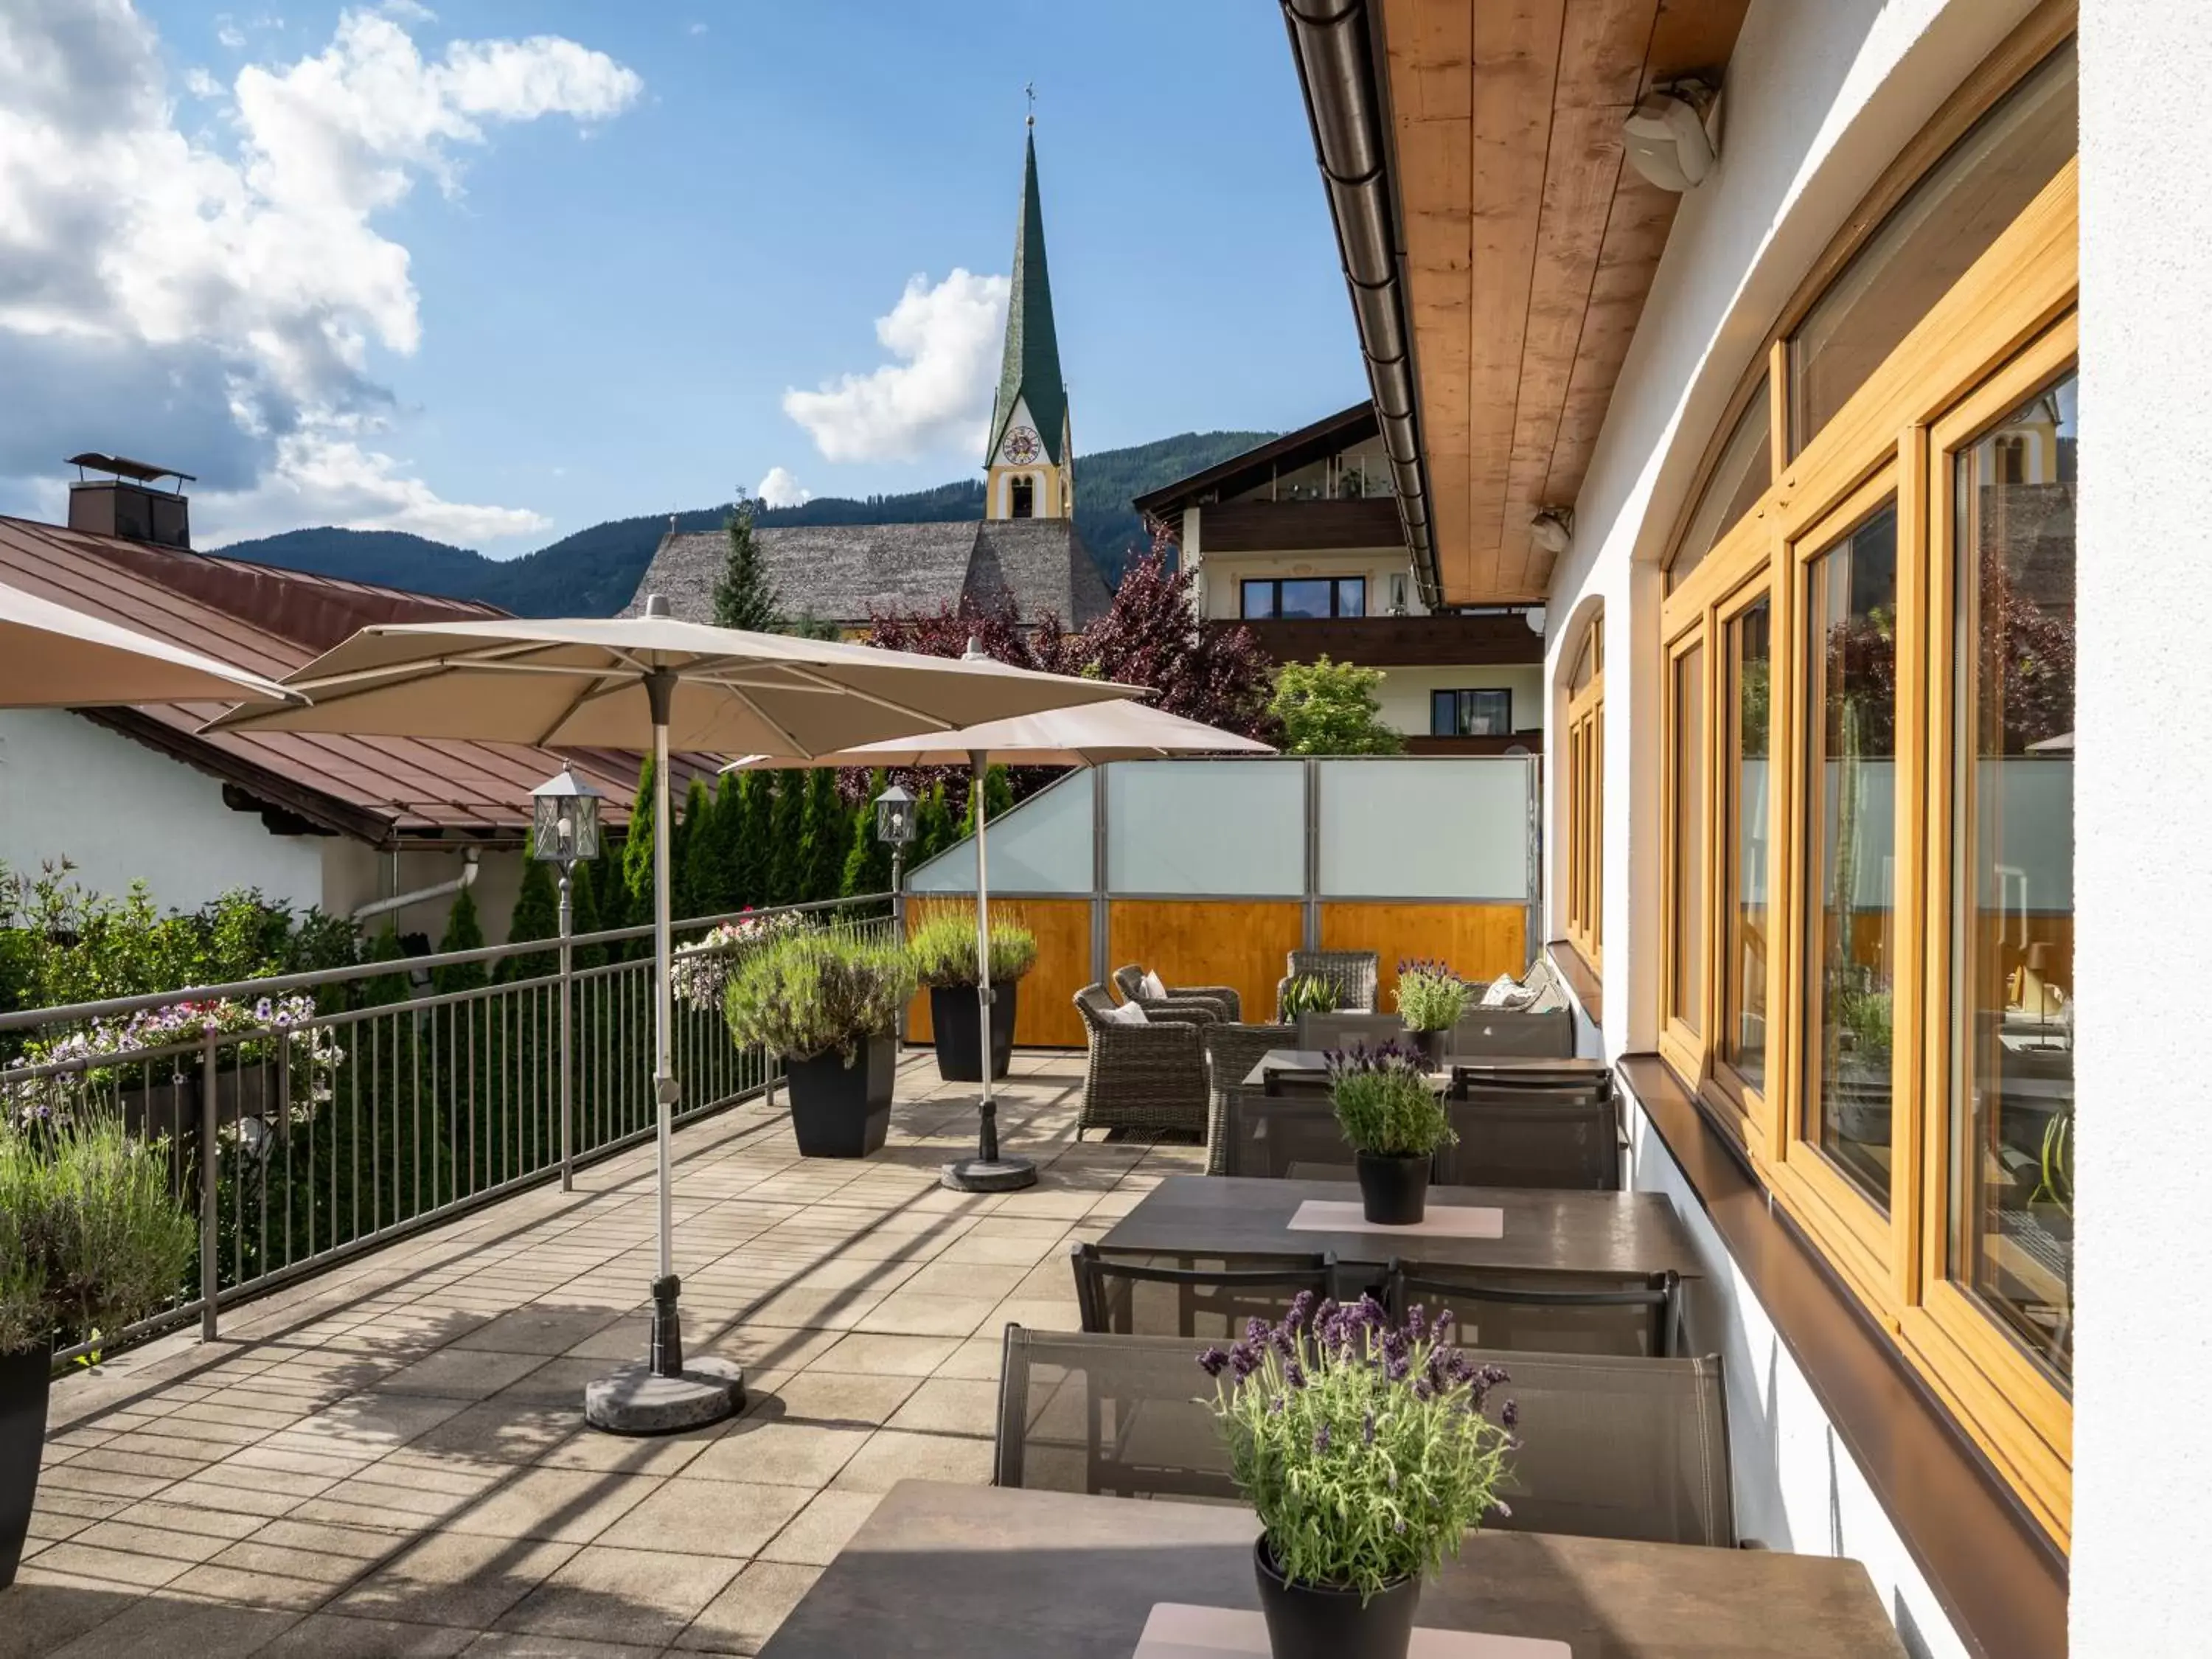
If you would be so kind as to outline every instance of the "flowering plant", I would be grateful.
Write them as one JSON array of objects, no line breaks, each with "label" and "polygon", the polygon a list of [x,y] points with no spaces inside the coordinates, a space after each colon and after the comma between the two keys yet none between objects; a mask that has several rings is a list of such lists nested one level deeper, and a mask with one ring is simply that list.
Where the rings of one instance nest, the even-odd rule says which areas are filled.
[{"label": "flowering plant", "polygon": [[735,921],[720,924],[704,935],[696,944],[675,955],[671,965],[671,987],[675,998],[700,1012],[714,1012],[721,1009],[728,981],[745,947],[754,946],[808,926],[803,914],[786,910],[757,913],[750,911]]},{"label": "flowering plant", "polygon": [[1424,1061],[1392,1043],[1377,1049],[1330,1053],[1328,1058],[1330,1091],[1335,1115],[1347,1142],[1358,1152],[1384,1157],[1422,1157],[1457,1141],[1439,1096],[1428,1079]]},{"label": "flowering plant", "polygon": [[1275,1565],[1291,1583],[1358,1591],[1364,1601],[1402,1579],[1433,1570],[1490,1511],[1508,1512],[1495,1495],[1506,1477],[1516,1406],[1505,1400],[1495,1423],[1483,1414],[1488,1395],[1509,1376],[1497,1364],[1477,1364],[1448,1342],[1449,1311],[1427,1326],[1419,1308],[1398,1328],[1371,1297],[1345,1304],[1301,1292],[1279,1325],[1251,1320],[1243,1342],[1203,1352],[1198,1363],[1217,1382],[1213,1409],[1226,1434],[1235,1480],[1258,1511]]},{"label": "flowering plant", "polygon": [[1449,1030],[1456,1024],[1473,1000],[1474,988],[1441,961],[1414,960],[1400,963],[1395,996],[1399,1012],[1408,1030],[1423,1032]]}]

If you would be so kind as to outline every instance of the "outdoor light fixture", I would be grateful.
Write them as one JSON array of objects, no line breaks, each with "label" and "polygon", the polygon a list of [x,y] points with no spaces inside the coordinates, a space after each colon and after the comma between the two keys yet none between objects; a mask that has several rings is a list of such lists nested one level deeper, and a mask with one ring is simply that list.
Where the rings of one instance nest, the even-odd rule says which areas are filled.
[{"label": "outdoor light fixture", "polygon": [[532,856],[539,861],[555,864],[561,869],[564,884],[573,864],[596,858],[599,849],[600,793],[565,767],[562,772],[532,791]]},{"label": "outdoor light fixture", "polygon": [[1713,103],[1713,94],[1696,82],[1682,82],[1656,89],[1624,120],[1623,131],[1626,158],[1641,176],[1662,189],[1680,194],[1695,187],[1710,173],[1718,157],[1705,115]]},{"label": "outdoor light fixture", "polygon": [[1565,554],[1571,544],[1571,527],[1572,515],[1571,508],[1550,507],[1538,512],[1529,521],[1530,538],[1539,548],[1555,556]]},{"label": "outdoor light fixture", "polygon": [[875,799],[876,833],[878,839],[899,853],[916,838],[915,797],[895,782]]}]

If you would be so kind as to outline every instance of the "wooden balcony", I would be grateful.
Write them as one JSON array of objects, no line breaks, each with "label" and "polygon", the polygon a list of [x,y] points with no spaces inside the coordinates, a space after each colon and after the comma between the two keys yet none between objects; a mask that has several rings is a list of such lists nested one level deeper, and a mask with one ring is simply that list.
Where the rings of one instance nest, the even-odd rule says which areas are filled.
[{"label": "wooden balcony", "polygon": [[1249,627],[1264,650],[1278,661],[1310,661],[1325,654],[1334,659],[1377,667],[1425,665],[1487,665],[1541,663],[1544,641],[1517,615],[1443,616],[1212,622],[1210,627]]},{"label": "wooden balcony", "polygon": [[1200,543],[1202,555],[1404,549],[1404,534],[1395,501],[1388,497],[1290,501],[1232,501],[1206,505],[1200,509]]}]

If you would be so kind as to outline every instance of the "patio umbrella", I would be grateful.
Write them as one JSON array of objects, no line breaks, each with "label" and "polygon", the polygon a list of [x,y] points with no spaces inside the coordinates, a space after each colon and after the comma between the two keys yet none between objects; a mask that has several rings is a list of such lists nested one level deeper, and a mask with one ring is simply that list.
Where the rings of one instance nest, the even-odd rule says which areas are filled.
[{"label": "patio umbrella", "polygon": [[0,707],[93,707],[180,702],[299,702],[299,696],[246,671],[12,586],[0,584]]},{"label": "patio umbrella", "polygon": [[725,629],[674,619],[659,594],[638,617],[541,620],[520,618],[385,624],[367,628],[287,678],[286,684],[313,700],[307,707],[233,710],[210,727],[503,741],[550,747],[650,748],[654,758],[655,1060],[659,1206],[653,1325],[647,1361],[586,1388],[586,1418],[597,1425],[629,1432],[669,1431],[726,1416],[742,1391],[738,1369],[710,1359],[684,1365],[672,1243],[672,1128],[678,1090],[672,1066],[669,884],[670,750],[762,750],[801,757],[1054,707],[1132,697],[1134,687],[845,643]]},{"label": "patio umbrella", "polygon": [[[941,1176],[945,1186],[964,1191],[1005,1191],[1035,1184],[1036,1169],[1028,1159],[1002,1156],[998,1144],[993,1084],[987,842],[984,781],[990,761],[1045,766],[1074,766],[1192,753],[1274,752],[1267,744],[1133,701],[1067,707],[1006,718],[925,738],[880,742],[805,760],[753,754],[732,763],[726,770],[799,767],[907,768],[969,764],[973,769],[977,866],[977,931],[982,1093],[977,1157],[947,1164]],[[988,661],[973,643],[963,661]]]}]

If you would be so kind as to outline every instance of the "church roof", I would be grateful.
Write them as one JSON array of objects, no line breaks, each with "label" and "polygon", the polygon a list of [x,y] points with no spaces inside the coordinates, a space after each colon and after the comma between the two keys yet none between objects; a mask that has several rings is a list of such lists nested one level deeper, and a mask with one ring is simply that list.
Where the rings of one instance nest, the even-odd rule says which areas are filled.
[{"label": "church roof", "polygon": [[1067,460],[1062,451],[1066,417],[1066,396],[1060,362],[1052,308],[1032,130],[1025,146],[1024,191],[1012,276],[1012,289],[1001,372],[985,463],[997,455],[1018,402],[1024,398],[1046,453],[1056,465]]},{"label": "church roof", "polygon": [[[850,628],[863,627],[874,612],[931,611],[971,593],[980,599],[1006,594],[1026,621],[1049,611],[1079,628],[1107,609],[1111,597],[1085,544],[1067,520],[858,526],[836,525],[757,528],[755,543],[783,609]],[[647,592],[663,595],[678,618],[712,621],[714,588],[727,553],[727,535],[719,531],[666,533],[623,614],[637,614]]]}]

